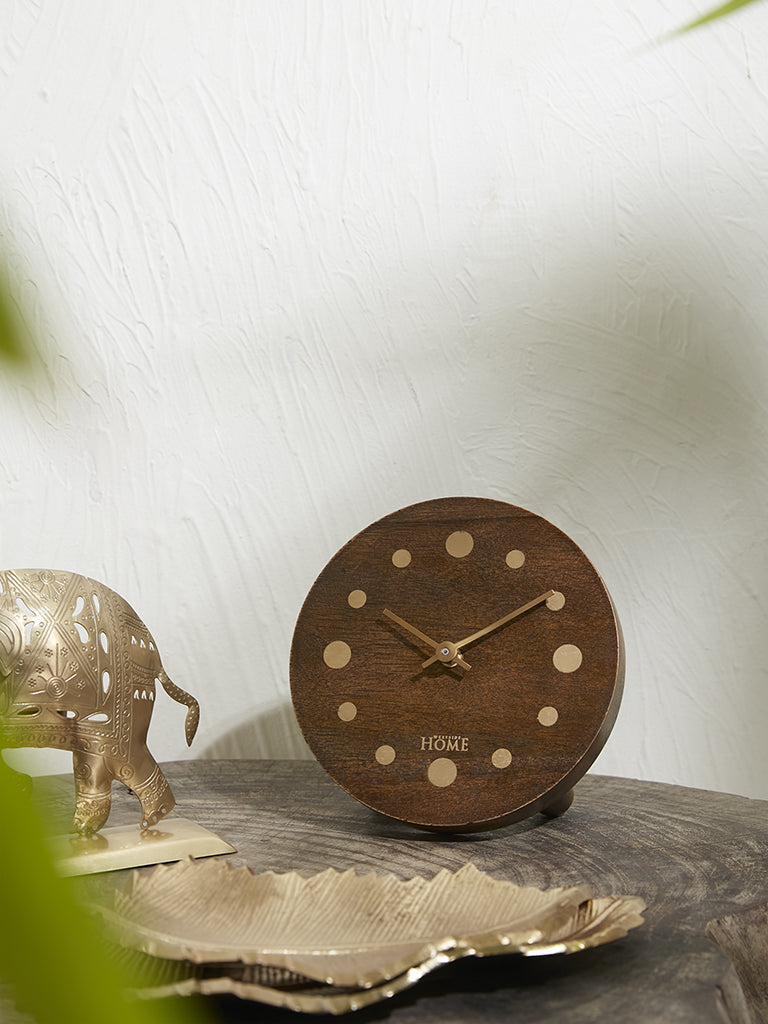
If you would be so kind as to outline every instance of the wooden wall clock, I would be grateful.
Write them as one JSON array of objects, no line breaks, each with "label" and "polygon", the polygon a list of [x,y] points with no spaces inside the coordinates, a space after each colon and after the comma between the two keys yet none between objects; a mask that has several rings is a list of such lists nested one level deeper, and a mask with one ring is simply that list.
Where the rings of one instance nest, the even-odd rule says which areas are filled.
[{"label": "wooden wall clock", "polygon": [[554,816],[568,809],[574,786],[603,748],[618,713],[624,678],[623,641],[612,602],[598,572],[577,545],[550,522],[518,506],[484,498],[458,497],[426,501],[392,513],[358,533],[332,559],[312,586],[298,617],[291,649],[291,688],[296,717],[313,754],[335,781],[362,803],[386,815],[426,829],[463,832],[494,828],[540,812]]}]

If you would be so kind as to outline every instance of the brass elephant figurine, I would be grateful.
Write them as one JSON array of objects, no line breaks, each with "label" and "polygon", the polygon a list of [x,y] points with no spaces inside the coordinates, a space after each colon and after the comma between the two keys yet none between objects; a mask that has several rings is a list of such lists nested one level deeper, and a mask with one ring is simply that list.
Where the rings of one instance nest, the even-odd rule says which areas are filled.
[{"label": "brass elephant figurine", "polygon": [[100,830],[110,813],[112,780],[117,779],[135,793],[141,804],[141,827],[146,830],[170,812],[175,803],[169,784],[145,745],[158,682],[173,699],[187,706],[186,740],[191,745],[199,720],[198,700],[173,684],[163,669],[154,640],[144,624],[124,599],[100,582],[66,571],[24,569],[0,571],[0,747],[50,747],[72,750],[77,802],[72,831],[87,834]]}]

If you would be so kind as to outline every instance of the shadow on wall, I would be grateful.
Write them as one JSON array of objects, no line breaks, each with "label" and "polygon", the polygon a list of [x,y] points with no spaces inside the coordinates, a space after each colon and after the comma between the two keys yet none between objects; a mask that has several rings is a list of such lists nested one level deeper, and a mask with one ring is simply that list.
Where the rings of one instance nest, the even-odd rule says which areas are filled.
[{"label": "shadow on wall", "polygon": [[206,759],[312,759],[313,755],[303,738],[295,718],[292,705],[287,703],[257,714],[233,728],[201,750],[196,756]]},{"label": "shadow on wall", "polygon": [[768,529],[763,512],[768,489],[768,365],[755,267],[746,267],[739,245],[726,242],[721,254],[702,238],[676,232],[676,211],[648,196],[645,244],[616,265],[561,274],[558,292],[536,309],[535,341],[530,350],[530,389],[537,391],[528,412],[551,410],[544,428],[538,478],[529,477],[532,492],[551,510],[562,509],[563,528],[578,526],[600,566],[608,566],[621,591],[620,612],[631,641],[624,714],[617,724],[617,734],[642,753],[641,778],[656,770],[690,784],[764,797],[765,751],[760,734],[768,716],[764,624],[768,606]]},{"label": "shadow on wall", "polygon": [[[387,440],[380,453],[366,449],[367,473],[353,475],[337,464],[324,467],[324,487],[313,495],[309,523],[343,522],[333,498],[343,492],[353,531],[404,504],[448,494],[479,494],[524,505],[552,520],[582,544],[604,572],[634,645],[625,694],[627,742],[640,752],[638,763],[623,766],[650,778],[655,765],[706,786],[744,792],[744,761],[764,762],[759,723],[768,719],[761,598],[768,580],[760,498],[768,486],[764,341],[752,315],[760,303],[754,266],[733,287],[741,252],[737,239],[727,238],[722,251],[691,227],[690,208],[668,207],[651,191],[625,232],[600,223],[590,235],[566,236],[552,223],[546,259],[535,271],[512,258],[499,269],[503,238],[486,245],[489,266],[475,259],[471,308],[449,309],[425,287],[419,318],[431,324],[429,337],[390,323],[375,359],[364,344],[345,367],[353,388],[381,398],[382,357],[393,380],[403,378],[416,396],[420,424],[406,416],[386,424]],[[204,757],[310,757],[288,702],[237,725],[201,752]],[[390,292],[419,299],[413,282],[433,283],[437,272],[425,261],[404,272],[384,267],[376,279],[389,276]],[[308,311],[305,321],[322,334],[335,335],[328,309]],[[327,407],[307,389],[303,414],[310,421]],[[330,538],[328,552],[307,576],[306,587],[347,537]],[[705,224],[706,196],[687,199],[696,210]],[[342,418],[325,432],[349,435],[349,423]],[[685,739],[676,736],[680,721],[686,722]],[[736,625],[728,609],[743,608]],[[421,440],[414,458],[414,430]]]}]

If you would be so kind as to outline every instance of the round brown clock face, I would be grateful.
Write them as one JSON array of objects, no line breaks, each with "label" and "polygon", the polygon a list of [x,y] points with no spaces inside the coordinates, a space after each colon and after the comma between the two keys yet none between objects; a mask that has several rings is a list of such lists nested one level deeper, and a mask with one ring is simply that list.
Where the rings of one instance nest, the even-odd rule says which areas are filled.
[{"label": "round brown clock face", "polygon": [[392,817],[428,829],[471,831],[496,827],[541,811],[555,815],[567,806],[571,789],[601,751],[617,715],[623,683],[623,644],[613,606],[600,577],[580,548],[554,525],[524,509],[496,500],[462,497],[431,500],[395,512],[363,530],[339,551],[317,578],[299,614],[291,650],[291,690],[297,720],[314,755],[335,781],[365,805]]}]

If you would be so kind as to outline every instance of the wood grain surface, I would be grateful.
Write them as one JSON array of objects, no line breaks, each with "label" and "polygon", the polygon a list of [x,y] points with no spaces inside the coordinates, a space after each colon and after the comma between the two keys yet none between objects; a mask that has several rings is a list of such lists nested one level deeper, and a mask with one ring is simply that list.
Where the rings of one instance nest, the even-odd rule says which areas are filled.
[{"label": "wood grain surface", "polygon": [[[647,901],[646,924],[611,944],[568,956],[469,960],[445,967],[390,1001],[354,1014],[356,1024],[385,1020],[397,1024],[460,1024],[504,1022],[697,1022],[718,1022],[717,988],[728,967],[728,960],[706,934],[707,922],[768,898],[768,802],[662,784],[588,775],[577,785],[574,806],[560,819],[533,817],[494,832],[455,836],[423,832],[379,816],[342,792],[314,761],[187,761],[163,765],[178,801],[176,812],[214,830],[239,849],[231,859],[254,870],[317,872],[329,867],[432,877],[442,867],[455,870],[469,861],[495,877],[538,887],[589,883],[596,895],[639,895]],[[215,1022],[299,1021],[299,1015],[234,999],[198,997]],[[38,797],[64,829],[72,815],[72,778],[37,779]],[[76,884],[86,897],[124,885],[127,872],[79,879]],[[117,786],[111,825],[135,821],[135,798]]]}]

